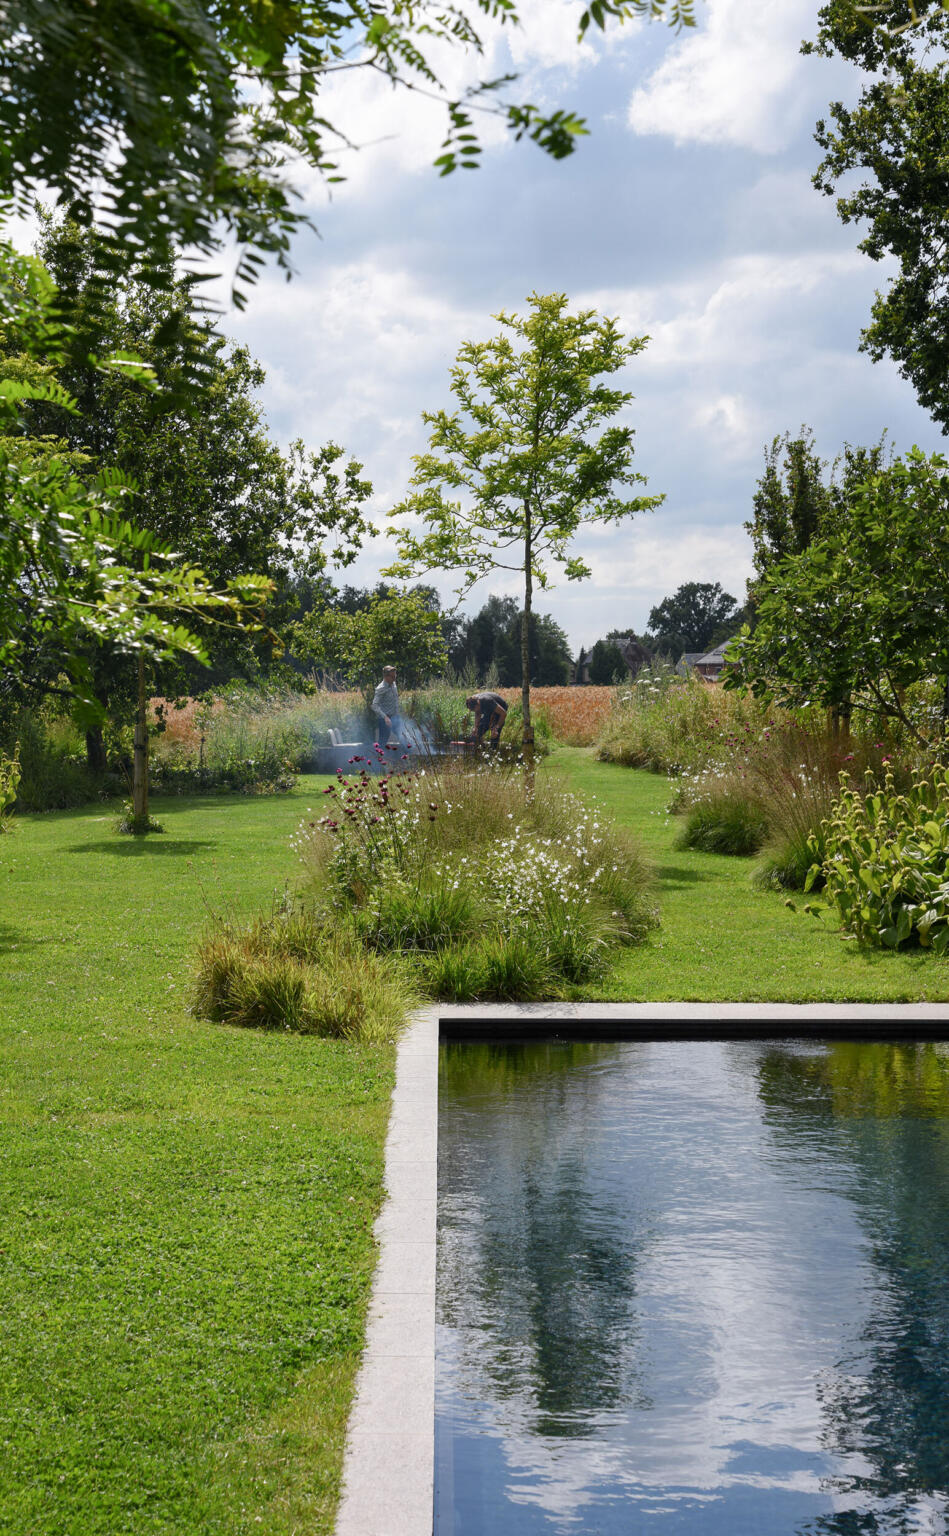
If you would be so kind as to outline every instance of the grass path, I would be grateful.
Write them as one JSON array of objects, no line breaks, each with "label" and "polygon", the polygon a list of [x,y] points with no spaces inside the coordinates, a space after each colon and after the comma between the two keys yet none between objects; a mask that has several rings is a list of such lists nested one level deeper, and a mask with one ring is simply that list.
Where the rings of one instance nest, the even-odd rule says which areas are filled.
[{"label": "grass path", "polygon": [[671,787],[662,776],[596,761],[591,749],[559,748],[550,762],[581,794],[593,795],[606,813],[635,832],[656,865],[663,925],[644,948],[626,952],[604,986],[584,991],[583,997],[617,1000],[949,1001],[949,963],[919,950],[898,954],[862,951],[841,936],[835,918],[828,912],[821,921],[788,911],[783,894],[754,890],[749,877],[752,861],[676,849],[675,842],[682,822],[665,814]]},{"label": "grass path", "polygon": [[392,1053],[311,1039],[229,1030],[195,1021],[186,1010],[195,939],[206,921],[206,903],[239,911],[258,910],[296,869],[287,843],[317,785],[304,780],[290,797],[158,802],[166,835],[142,841],[116,837],[102,808],[25,818],[0,843],[0,1211],[0,1532],[26,1536],[119,1536],[326,1532],[332,1528],[343,1438],[374,1253],[369,1231],[381,1194],[382,1148],[392,1076]]}]

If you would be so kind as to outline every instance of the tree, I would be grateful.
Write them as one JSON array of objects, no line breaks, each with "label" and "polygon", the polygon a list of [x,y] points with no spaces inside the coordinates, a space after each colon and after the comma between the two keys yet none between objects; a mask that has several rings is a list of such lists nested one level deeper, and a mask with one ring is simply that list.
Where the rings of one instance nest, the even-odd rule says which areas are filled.
[{"label": "tree", "polygon": [[871,322],[863,332],[862,347],[875,361],[890,355],[944,431],[949,433],[949,256],[946,243],[946,209],[949,204],[949,77],[945,63],[949,40],[949,11],[936,0],[889,0],[889,4],[862,6],[851,0],[832,0],[821,8],[818,37],[802,51],[847,58],[862,73],[858,104],[851,108],[838,101],[830,105],[830,122],[819,121],[815,137],[824,154],[813,180],[816,187],[829,196],[845,186],[835,205],[843,223],[864,222],[868,231],[858,247],[875,261],[895,257],[899,270],[874,300]]},{"label": "tree", "polygon": [[776,436],[764,451],[765,467],[754,494],[752,519],[744,525],[752,540],[754,565],[758,578],[764,577],[773,566],[788,555],[801,553],[829,522],[832,504],[830,489],[826,479],[827,466],[817,453],[812,430],[804,425],[795,439],[788,433]]},{"label": "tree", "polygon": [[420,686],[445,668],[447,656],[439,615],[418,592],[393,592],[388,596],[372,595],[368,607],[354,612],[330,606],[312,612],[295,627],[292,642],[296,653],[315,658],[320,666],[342,672],[350,683],[369,691],[381,678],[383,665],[397,664],[400,684],[409,687]]},{"label": "tree", "polygon": [[725,638],[738,619],[739,610],[735,599],[718,584],[691,582],[681,585],[673,595],[652,608],[649,617],[649,628],[652,641],[658,650],[677,659],[684,652],[705,652],[720,638]]},{"label": "tree", "polygon": [[[476,167],[480,150],[473,120],[480,111],[500,114],[516,138],[529,137],[557,159],[571,152],[585,124],[569,111],[546,112],[504,96],[514,77],[478,81],[458,99],[442,81],[432,57],[446,48],[480,52],[477,15],[518,25],[515,0],[472,0],[470,7],[433,0],[272,0],[264,7],[235,0],[103,0],[91,7],[82,0],[11,0],[0,21],[3,91],[0,96],[0,196],[29,204],[38,189],[52,188],[62,208],[84,225],[95,221],[111,233],[105,269],[126,268],[130,258],[160,274],[181,247],[208,255],[234,237],[243,251],[234,280],[237,296],[268,257],[289,269],[291,236],[309,220],[300,207],[294,172],[306,162],[331,182],[342,180],[335,155],[351,141],[325,117],[321,94],[331,76],[356,69],[377,73],[399,87],[437,97],[446,107],[448,131],[437,168]],[[596,0],[580,19],[580,30],[641,14],[664,15],[675,25],[693,25],[691,0]]]},{"label": "tree", "polygon": [[590,655],[589,670],[589,680],[592,685],[611,685],[619,679],[628,678],[629,671],[622,653],[614,642],[598,640],[594,645]]},{"label": "tree", "polygon": [[[520,639],[521,615],[514,598],[490,596],[477,615],[461,620],[449,654],[450,663],[459,673],[470,669],[482,682],[491,674],[499,686],[519,686],[522,681],[522,659]],[[551,616],[532,613],[530,622],[529,661],[531,682],[541,686],[558,686],[568,681],[572,663],[569,641],[564,631]]]},{"label": "tree", "polygon": [[864,483],[853,488],[845,516],[833,530],[777,563],[761,586],[755,631],[744,630],[735,647],[736,663],[725,680],[727,687],[750,686],[755,693],[792,706],[815,702],[832,705],[846,695],[882,720],[898,721],[921,744],[927,734],[907,711],[904,695],[909,686],[931,676],[943,681],[943,706],[939,732],[944,739],[949,719],[949,462],[939,454],[928,458],[915,448],[905,459],[872,473]]},{"label": "tree", "polygon": [[[53,434],[35,435],[29,412],[53,407],[60,422],[76,421],[77,402],[54,375],[63,358],[63,325],[56,312],[55,288],[43,265],[0,242],[0,292],[7,292],[0,342],[7,356],[0,385],[0,688],[7,693],[41,654],[46,669],[65,678],[65,688],[87,719],[97,712],[87,655],[89,646],[106,643],[140,655],[161,658],[183,653],[206,660],[204,644],[188,625],[199,614],[214,613],[219,621],[259,623],[259,610],[271,587],[265,579],[231,575],[217,590],[196,565],[185,565],[154,535],[132,527],[125,515],[133,487],[111,467],[85,474],[81,459]],[[106,357],[91,366],[104,378],[132,374],[146,387],[149,372]]]},{"label": "tree", "polygon": [[525,746],[533,744],[530,710],[530,643],[533,588],[548,586],[550,566],[559,566],[571,581],[589,576],[589,568],[568,550],[580,528],[591,523],[612,523],[660,504],[663,497],[620,497],[615,487],[645,483],[643,476],[632,471],[633,429],[616,425],[601,430],[633,397],[600,381],[642,350],[648,338],[623,339],[615,320],[599,318],[592,309],[568,314],[565,294],[532,295],[528,316],[497,315],[503,332],[485,343],[464,343],[450,377],[459,410],[424,413],[433,452],[415,457],[414,492],[389,514],[420,519],[428,528],[422,535],[402,526],[396,531],[401,556],[388,573],[399,576],[438,569],[462,572],[462,596],[482,577],[497,570],[522,572],[524,597],[521,620],[522,698]]},{"label": "tree", "polygon": [[[176,327],[166,328],[168,315],[187,314],[188,290],[173,283],[168,292],[128,279],[106,308],[94,306],[96,350],[133,341],[151,366],[160,386],[158,392],[145,391],[138,382],[67,359],[59,377],[78,399],[79,414],[53,422],[47,403],[32,403],[27,410],[38,438],[50,424],[59,426],[69,450],[94,464],[112,462],[128,480],[130,511],[137,526],[170,546],[220,584],[232,570],[256,570],[270,589],[281,589],[297,565],[322,573],[330,553],[342,564],[351,559],[366,526],[360,509],[371,488],[352,461],[341,473],[337,466],[343,451],[333,444],[312,455],[296,443],[287,456],[268,439],[256,395],[264,373],[244,349],[231,347],[215,332],[204,330],[205,388],[199,402],[178,388],[177,374],[186,366]],[[126,708],[135,700],[136,744],[133,797],[137,822],[147,826],[146,657],[138,651],[133,690],[127,650],[107,643],[89,647],[85,658],[96,697],[103,707]],[[40,252],[55,276],[68,267],[79,306],[87,289],[81,279],[95,273],[97,237],[72,225],[46,225]],[[202,626],[205,660],[233,643],[233,635],[213,626]],[[94,726],[87,738],[91,759],[101,752],[101,737]]]}]

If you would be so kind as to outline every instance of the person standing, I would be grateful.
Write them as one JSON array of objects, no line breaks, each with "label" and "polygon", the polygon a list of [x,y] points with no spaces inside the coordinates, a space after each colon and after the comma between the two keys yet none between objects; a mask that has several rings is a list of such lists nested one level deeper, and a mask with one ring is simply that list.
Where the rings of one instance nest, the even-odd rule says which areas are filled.
[{"label": "person standing", "polygon": [[508,705],[502,696],[493,691],[485,690],[469,696],[466,700],[466,708],[474,713],[474,728],[469,740],[475,743],[480,743],[485,735],[489,734],[491,743],[497,747],[506,718]]},{"label": "person standing", "polygon": [[406,741],[396,680],[396,669],[392,666],[384,666],[382,680],[376,685],[370,710],[379,722],[379,735],[380,745],[384,746],[388,743],[390,734],[394,732],[400,742],[404,745]]}]

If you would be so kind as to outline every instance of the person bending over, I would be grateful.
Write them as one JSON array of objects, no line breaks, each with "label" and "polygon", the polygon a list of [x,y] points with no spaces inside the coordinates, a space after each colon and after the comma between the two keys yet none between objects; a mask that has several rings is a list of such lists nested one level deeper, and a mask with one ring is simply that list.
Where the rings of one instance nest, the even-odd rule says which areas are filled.
[{"label": "person bending over", "polygon": [[406,739],[396,681],[396,669],[392,666],[384,666],[382,679],[375,688],[371,709],[379,724],[379,740],[381,745],[386,746],[393,732],[402,744],[406,745]]},{"label": "person bending over", "polygon": [[465,700],[466,708],[474,713],[474,729],[468,739],[477,744],[488,734],[493,745],[498,744],[507,713],[507,703],[498,693],[491,691],[482,691],[472,695]]}]

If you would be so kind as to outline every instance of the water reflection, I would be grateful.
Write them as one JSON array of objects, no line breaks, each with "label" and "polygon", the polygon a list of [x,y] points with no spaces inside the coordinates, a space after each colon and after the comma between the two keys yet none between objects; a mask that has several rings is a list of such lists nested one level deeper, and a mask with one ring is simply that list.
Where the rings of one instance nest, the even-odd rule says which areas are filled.
[{"label": "water reflection", "polygon": [[484,1378],[496,1400],[516,1399],[521,1409],[520,1428],[536,1435],[589,1437],[619,1404],[640,1399],[633,1300],[639,1234],[630,1228],[627,1211],[590,1174],[590,1127],[603,1115],[602,1091],[614,1048],[571,1045],[539,1048],[447,1047],[440,1092],[461,1135],[441,1138],[440,1291],[442,1320],[463,1331],[457,1366],[470,1388]]},{"label": "water reflection", "polygon": [[949,1527],[949,1066],[944,1046],[930,1043],[867,1044],[842,1042],[812,1054],[765,1053],[760,1064],[761,1091],[778,1147],[792,1156],[795,1126],[802,1116],[830,1117],[854,1169],[851,1198],[866,1237],[875,1274],[873,1303],[864,1325],[837,1368],[818,1388],[826,1446],[841,1457],[859,1457],[860,1469],[834,1483],[835,1496],[850,1508],[820,1518],[804,1530],[825,1536],[848,1536],[852,1533],[944,1533]]},{"label": "water reflection", "polygon": [[531,1536],[556,1532],[736,1536],[898,1536],[947,1530],[949,1329],[948,1060],[938,1047],[742,1044],[451,1046],[444,1048],[441,1085],[437,1536]]}]

